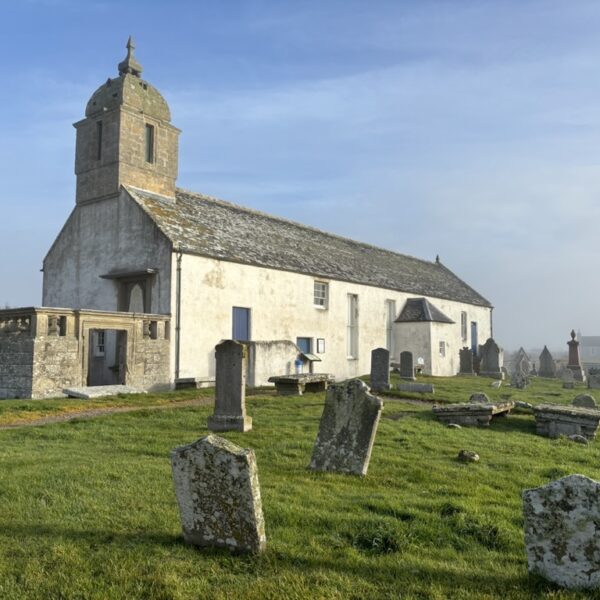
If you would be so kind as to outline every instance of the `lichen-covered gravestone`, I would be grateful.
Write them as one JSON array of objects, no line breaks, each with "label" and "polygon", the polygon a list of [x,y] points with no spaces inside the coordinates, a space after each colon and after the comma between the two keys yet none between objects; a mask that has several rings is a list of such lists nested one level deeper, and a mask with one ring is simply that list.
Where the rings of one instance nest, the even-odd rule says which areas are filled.
[{"label": "lichen-covered gravestone", "polygon": [[365,383],[358,379],[354,379],[328,387],[326,400],[309,468],[318,471],[331,471],[359,475],[366,475],[383,403],[379,398],[369,393],[369,389]]},{"label": "lichen-covered gravestone", "polygon": [[546,345],[543,350],[539,357],[539,368],[538,373],[540,377],[555,378],[556,376],[556,366],[553,358]]},{"label": "lichen-covered gravestone", "polygon": [[389,350],[382,348],[376,348],[371,353],[371,362],[370,383],[372,390],[390,390],[390,355]]},{"label": "lichen-covered gravestone", "polygon": [[215,431],[224,431],[233,430],[245,432],[252,428],[252,418],[246,415],[245,402],[245,392],[247,349],[245,345],[233,340],[226,340],[215,347],[216,366],[216,381],[214,414],[208,417],[208,429]]},{"label": "lichen-covered gravestone", "polygon": [[224,547],[237,551],[259,552],[265,549],[266,543],[265,528],[254,450],[242,448],[223,438],[211,434],[190,445],[177,448],[171,451],[172,471],[182,524],[185,542],[195,546]]},{"label": "lichen-covered gravestone", "polygon": [[572,402],[572,406],[578,407],[589,408],[593,409],[598,408],[594,397],[588,394],[581,394],[576,396]]},{"label": "lichen-covered gravestone", "polygon": [[600,520],[600,483],[576,473],[535,489],[523,490],[524,510],[524,524],[525,542],[529,572],[541,575],[550,581],[561,586],[572,589],[600,587],[600,533],[597,529],[597,524]]}]

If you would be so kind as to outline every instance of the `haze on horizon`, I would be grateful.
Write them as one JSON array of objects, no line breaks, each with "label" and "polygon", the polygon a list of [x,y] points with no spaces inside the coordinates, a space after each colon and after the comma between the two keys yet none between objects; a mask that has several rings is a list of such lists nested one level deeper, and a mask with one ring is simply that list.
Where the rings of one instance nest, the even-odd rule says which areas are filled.
[{"label": "haze on horizon", "polygon": [[1,99],[2,234],[0,238],[0,305],[25,306],[41,304],[41,261],[74,206],[74,131],[71,124],[81,118],[91,93],[115,72],[129,34],[134,35],[144,77],[161,91],[171,107],[174,125],[182,129],[178,185],[430,261],[439,253],[442,262],[494,304],[494,337],[507,349],[542,347],[564,351],[572,327],[585,335],[600,335],[600,315],[596,306],[600,283],[592,274],[598,246],[600,211],[600,4],[590,1],[517,0],[497,1],[380,1],[375,6],[356,1],[282,3],[275,0],[232,2],[150,1],[0,0]]}]

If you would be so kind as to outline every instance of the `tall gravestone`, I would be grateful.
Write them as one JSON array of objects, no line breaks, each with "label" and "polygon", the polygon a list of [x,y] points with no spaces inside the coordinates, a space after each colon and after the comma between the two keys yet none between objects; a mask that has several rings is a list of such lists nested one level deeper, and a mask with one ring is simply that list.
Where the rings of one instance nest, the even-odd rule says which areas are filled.
[{"label": "tall gravestone", "polygon": [[371,388],[375,391],[390,390],[390,351],[384,348],[377,348],[372,351],[371,356],[371,365],[370,382]]},{"label": "tall gravestone", "polygon": [[318,431],[309,468],[318,471],[330,471],[358,475],[366,475],[383,403],[379,398],[369,393],[369,388],[360,379],[353,379],[339,384],[333,384],[328,388],[325,405]]},{"label": "tall gravestone", "polygon": [[491,377],[498,379],[504,379],[504,373],[502,372],[503,360],[503,351],[494,340],[493,338],[488,338],[484,345],[479,347],[481,360],[480,367],[480,375]]},{"label": "tall gravestone", "polygon": [[416,379],[414,373],[414,367],[413,356],[412,352],[408,351],[404,351],[400,353],[400,376],[402,379],[414,381]]},{"label": "tall gravestone", "polygon": [[539,575],[560,586],[571,589],[591,589],[600,587],[600,550],[597,529],[597,524],[600,520],[600,483],[579,474],[574,474],[535,489],[523,490],[525,542],[529,572]]},{"label": "tall gravestone", "polygon": [[520,347],[516,354],[514,361],[513,373],[517,371],[521,371],[524,375],[528,375],[531,370],[531,362],[529,357],[523,347]]},{"label": "tall gravestone", "polygon": [[575,380],[584,382],[586,379],[581,364],[579,352],[579,341],[576,340],[576,334],[573,329],[571,332],[571,340],[567,342],[569,349],[569,355],[567,368],[571,370],[573,373]]},{"label": "tall gravestone", "polygon": [[224,547],[237,551],[259,552],[265,549],[266,543],[265,527],[254,450],[242,448],[223,438],[211,434],[190,445],[177,448],[171,452],[172,473],[177,497],[185,542],[197,546]]},{"label": "tall gravestone", "polygon": [[475,376],[476,374],[474,368],[474,357],[473,353],[471,349],[467,347],[463,347],[459,352],[459,375]]},{"label": "tall gravestone", "polygon": [[539,357],[539,368],[538,373],[540,377],[555,378],[556,376],[556,366],[553,358],[546,345],[541,353]]},{"label": "tall gravestone", "polygon": [[245,404],[245,390],[247,349],[245,345],[233,340],[226,340],[216,346],[216,381],[214,414],[208,418],[208,428],[213,431],[224,431],[233,430],[245,432],[252,428],[252,418],[246,415]]}]

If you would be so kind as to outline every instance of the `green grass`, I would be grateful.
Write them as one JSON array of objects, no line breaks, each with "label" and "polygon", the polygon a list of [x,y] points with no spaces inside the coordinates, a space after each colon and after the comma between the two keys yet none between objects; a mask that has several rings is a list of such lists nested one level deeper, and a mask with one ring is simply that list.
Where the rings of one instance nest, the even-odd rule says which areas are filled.
[{"label": "green grass", "polygon": [[[209,407],[148,410],[67,423],[0,431],[0,599],[184,599],[403,598],[426,599],[600,598],[600,594],[566,592],[527,574],[522,533],[521,491],[574,472],[600,480],[600,442],[585,446],[536,436],[532,415],[514,414],[485,429],[449,429],[434,421],[430,408],[387,399],[366,478],[308,472],[308,464],[324,401],[323,393],[298,398],[261,395],[248,397],[248,412],[253,418],[252,432],[224,434],[228,439],[256,450],[269,549],[261,556],[236,556],[222,550],[198,550],[183,544],[171,478],[169,450],[205,435]],[[436,393],[456,402],[480,388],[494,396],[489,380],[435,379]],[[563,392],[560,382],[536,380],[530,389],[512,394],[528,402],[567,401],[579,391]],[[480,463],[464,465],[454,459],[461,448],[474,450],[481,455]],[[165,403],[180,393],[161,395]]]}]

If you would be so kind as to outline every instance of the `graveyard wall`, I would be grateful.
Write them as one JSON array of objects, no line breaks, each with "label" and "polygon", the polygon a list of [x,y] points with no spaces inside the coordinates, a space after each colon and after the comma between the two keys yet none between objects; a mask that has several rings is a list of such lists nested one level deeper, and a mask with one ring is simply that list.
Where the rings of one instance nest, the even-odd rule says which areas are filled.
[{"label": "graveyard wall", "polygon": [[[232,336],[232,307],[251,308],[251,340],[256,341],[289,340],[295,343],[297,337],[310,337],[313,341],[313,353],[317,351],[316,338],[325,339],[325,352],[319,355],[323,362],[314,365],[318,371],[332,373],[340,380],[369,373],[371,349],[386,345],[386,300],[395,300],[398,315],[407,299],[415,295],[385,289],[272,269],[234,263],[184,253],[181,262],[181,306],[180,377],[206,377],[215,379],[214,349],[217,343]],[[491,309],[428,297],[430,301],[455,322],[443,333],[448,345],[445,361],[440,358],[431,363],[431,373],[435,375],[453,375],[458,372],[458,349],[471,342],[463,343],[461,337],[461,311],[466,311],[468,322],[478,322],[480,341],[490,336]],[[358,294],[358,358],[348,358],[346,340],[347,332],[348,294]],[[313,305],[315,280],[329,284],[329,297],[327,310]],[[397,343],[393,359],[398,361],[400,352],[406,349]],[[172,287],[171,306],[176,306],[176,286]],[[176,268],[176,258],[173,254],[172,273]],[[431,361],[431,341],[429,352]]]},{"label": "graveyard wall", "polygon": [[117,279],[108,279],[100,276],[116,272],[129,273],[156,268],[156,274],[150,277],[150,305],[146,312],[170,314],[171,244],[139,206],[123,189],[118,196],[76,206],[44,260],[43,293],[43,305],[47,307],[64,307],[110,311],[120,310],[118,301],[119,283]]}]

